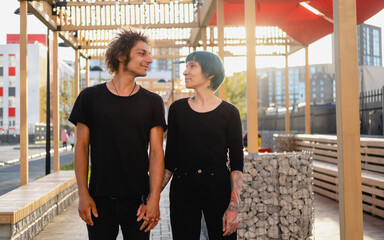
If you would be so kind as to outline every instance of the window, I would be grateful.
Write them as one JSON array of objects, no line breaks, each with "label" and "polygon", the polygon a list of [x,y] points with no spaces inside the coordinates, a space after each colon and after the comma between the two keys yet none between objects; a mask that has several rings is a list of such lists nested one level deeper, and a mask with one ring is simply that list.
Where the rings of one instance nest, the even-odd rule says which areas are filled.
[{"label": "window", "polygon": [[16,55],[14,54],[9,54],[9,66],[11,67],[15,67],[16,65]]},{"label": "window", "polygon": [[16,113],[14,106],[13,108],[9,107],[11,108],[8,108],[8,116],[11,117],[15,117],[15,113]]},{"label": "window", "polygon": [[376,56],[380,56],[380,44],[379,39],[380,41],[379,31],[378,29],[374,29],[372,30],[373,38],[373,55]]},{"label": "window", "polygon": [[9,96],[8,99],[8,105],[11,109],[12,108],[16,107],[16,100],[15,96]]},{"label": "window", "polygon": [[9,87],[15,87],[16,85],[16,80],[15,76],[9,76],[9,84],[8,82]]},{"label": "window", "polygon": [[366,36],[365,34],[366,40],[366,51],[369,56],[371,54],[370,39],[370,32],[369,30],[371,29],[367,28],[366,29]]},{"label": "window", "polygon": [[15,122],[15,117],[9,117],[9,127],[14,127],[16,125]]},{"label": "window", "polygon": [[9,67],[8,70],[8,76],[15,76],[16,71],[15,67]]},{"label": "window", "polygon": [[16,91],[15,87],[9,87],[8,92],[8,96],[11,96],[15,97],[16,95]]}]

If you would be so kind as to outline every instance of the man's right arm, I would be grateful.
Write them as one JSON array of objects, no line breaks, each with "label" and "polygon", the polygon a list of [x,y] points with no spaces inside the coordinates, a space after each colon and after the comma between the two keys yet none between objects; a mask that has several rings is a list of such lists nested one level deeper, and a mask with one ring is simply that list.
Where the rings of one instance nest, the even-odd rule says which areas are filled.
[{"label": "man's right arm", "polygon": [[91,215],[92,213],[96,218],[98,215],[95,202],[90,195],[88,189],[88,184],[89,154],[89,150],[90,134],[88,126],[79,122],[78,121],[77,125],[77,136],[75,148],[75,162],[74,167],[78,186],[79,200],[79,207],[78,205],[79,216],[89,225],[93,226],[93,223]]}]

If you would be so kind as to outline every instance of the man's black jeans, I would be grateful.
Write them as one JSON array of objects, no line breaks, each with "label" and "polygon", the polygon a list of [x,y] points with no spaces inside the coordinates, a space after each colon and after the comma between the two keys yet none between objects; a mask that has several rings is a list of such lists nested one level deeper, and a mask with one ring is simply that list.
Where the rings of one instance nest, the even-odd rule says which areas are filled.
[{"label": "man's black jeans", "polygon": [[170,212],[173,240],[200,240],[200,235],[202,211],[207,225],[208,234],[210,240],[234,240],[238,237],[236,232],[227,237],[223,237],[222,224],[222,218],[229,204],[231,191],[230,172],[226,168],[219,171],[193,170],[183,171],[185,170],[177,170],[173,176],[170,192]]},{"label": "man's black jeans", "polygon": [[123,197],[96,197],[95,200],[99,218],[92,217],[95,226],[88,226],[87,224],[89,240],[114,240],[118,235],[120,225],[121,227],[124,240],[149,240],[150,233],[138,230],[143,222],[144,221],[136,222],[137,217],[136,213],[142,201],[140,196],[127,196]]}]

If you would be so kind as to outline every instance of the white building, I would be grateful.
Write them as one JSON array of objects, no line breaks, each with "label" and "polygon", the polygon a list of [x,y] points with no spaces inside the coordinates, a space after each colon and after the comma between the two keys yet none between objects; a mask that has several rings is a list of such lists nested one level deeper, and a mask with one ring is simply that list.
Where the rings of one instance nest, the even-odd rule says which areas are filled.
[{"label": "white building", "polygon": [[[20,118],[20,69],[19,64],[20,60],[19,34],[7,34],[7,44],[0,46],[0,134],[19,134]],[[46,122],[46,92],[47,70],[47,59],[46,34],[30,34],[28,37],[27,81],[28,87],[28,119],[29,133],[33,133],[35,124]],[[64,87],[72,84],[64,84],[65,81],[71,81],[74,71],[70,66],[62,61],[59,61],[59,72],[60,86]]]}]

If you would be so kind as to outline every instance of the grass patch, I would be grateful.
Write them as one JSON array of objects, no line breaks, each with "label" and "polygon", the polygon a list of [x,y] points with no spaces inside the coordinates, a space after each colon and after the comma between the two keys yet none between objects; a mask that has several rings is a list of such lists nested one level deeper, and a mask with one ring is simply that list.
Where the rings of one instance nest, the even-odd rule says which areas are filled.
[{"label": "grass patch", "polygon": [[60,170],[74,170],[74,166],[73,161],[71,164],[63,165],[60,167]]},{"label": "grass patch", "polygon": [[[72,162],[71,164],[63,165],[60,167],[60,170],[74,170],[74,163]],[[91,171],[89,168],[88,175],[88,180],[89,182]]]}]

